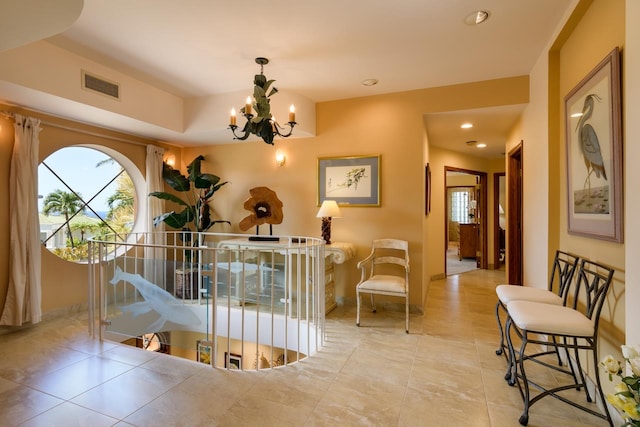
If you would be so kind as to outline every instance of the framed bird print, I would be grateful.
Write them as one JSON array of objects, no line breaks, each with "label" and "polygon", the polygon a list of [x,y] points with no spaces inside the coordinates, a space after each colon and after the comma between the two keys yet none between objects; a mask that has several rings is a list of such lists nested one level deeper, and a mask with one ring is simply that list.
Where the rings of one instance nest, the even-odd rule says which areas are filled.
[{"label": "framed bird print", "polygon": [[622,181],[622,135],[621,112],[620,57],[617,46],[574,88],[565,96],[565,118],[567,173],[568,233],[616,242],[623,242]]}]

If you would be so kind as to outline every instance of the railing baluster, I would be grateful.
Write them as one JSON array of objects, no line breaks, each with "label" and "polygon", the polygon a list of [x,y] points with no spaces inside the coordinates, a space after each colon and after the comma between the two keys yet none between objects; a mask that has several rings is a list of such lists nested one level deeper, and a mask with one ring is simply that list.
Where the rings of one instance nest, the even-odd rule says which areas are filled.
[{"label": "railing baluster", "polygon": [[[298,239],[286,238],[274,243],[246,241],[246,235],[210,233],[176,232],[133,234],[123,241],[115,236],[93,239],[89,246],[88,290],[89,300],[89,332],[113,339],[136,338],[129,331],[146,334],[174,331],[173,352],[188,354],[198,347],[194,344],[186,349],[180,349],[181,330],[199,334],[212,346],[211,365],[219,366],[217,355],[239,353],[244,356],[240,369],[250,365],[255,356],[256,372],[265,366],[263,356],[269,357],[271,369],[284,358],[284,365],[296,362],[318,350],[324,342],[324,246],[320,239],[308,238]],[[121,269],[118,283],[108,284]],[[175,324],[180,325],[177,329],[162,329]],[[230,243],[240,239],[244,243]],[[188,320],[195,315],[199,320]],[[228,358],[225,364],[230,369]]]}]

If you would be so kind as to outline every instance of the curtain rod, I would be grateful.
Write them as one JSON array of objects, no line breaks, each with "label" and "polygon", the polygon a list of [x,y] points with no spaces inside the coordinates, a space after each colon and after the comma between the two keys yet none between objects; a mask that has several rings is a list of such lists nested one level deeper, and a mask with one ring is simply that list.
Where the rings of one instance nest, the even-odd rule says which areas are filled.
[{"label": "curtain rod", "polygon": [[[123,142],[131,144],[140,146],[155,145],[155,141],[147,143],[136,141],[129,139],[106,134],[100,132],[96,132],[78,128],[79,127],[68,126],[53,122],[45,120],[40,119],[42,125],[48,126],[80,133],[91,136],[100,137],[116,141]],[[8,118],[15,119],[15,113],[10,111],[2,110],[0,114]],[[179,147],[178,145],[162,142],[165,144],[172,146]]]}]

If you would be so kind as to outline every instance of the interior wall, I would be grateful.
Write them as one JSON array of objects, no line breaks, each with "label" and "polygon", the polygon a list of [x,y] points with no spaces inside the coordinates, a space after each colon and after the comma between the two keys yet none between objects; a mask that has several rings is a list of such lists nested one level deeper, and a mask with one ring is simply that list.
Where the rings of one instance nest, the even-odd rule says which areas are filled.
[{"label": "interior wall", "polygon": [[636,0],[626,0],[625,5],[626,24],[625,29],[626,33],[625,42],[623,75],[624,125],[624,140],[630,142],[625,144],[624,159],[626,180],[625,191],[625,244],[627,256],[625,260],[626,273],[630,279],[626,282],[625,295],[626,306],[631,308],[625,312],[625,320],[626,344],[631,345],[636,345],[640,343],[640,310],[631,309],[640,299],[640,265],[637,254],[640,254],[640,222],[632,219],[640,210],[640,194],[634,184],[640,182],[640,170],[637,166],[637,161],[640,157],[640,144],[636,143],[640,130],[640,122],[637,118],[640,110],[640,81],[637,77],[640,73],[640,28],[637,24],[640,20],[640,3]]},{"label": "interior wall", "polygon": [[[432,167],[432,213],[425,219],[424,199],[425,135],[422,114],[439,111],[447,111],[494,105],[526,103],[528,77],[517,77],[469,84],[321,103],[317,105],[317,136],[313,138],[277,140],[275,148],[258,141],[184,149],[185,162],[201,153],[207,158],[204,167],[232,183],[214,197],[214,209],[220,217],[232,221],[231,231],[237,231],[237,224],[248,212],[241,209],[251,187],[266,186],[275,191],[284,204],[284,223],[274,227],[274,233],[320,236],[320,220],[315,217],[317,210],[317,158],[322,157],[381,155],[381,207],[343,207],[341,217],[332,221],[332,241],[347,241],[355,244],[357,251],[356,259],[337,267],[336,292],[338,298],[355,299],[355,285],[360,278],[354,263],[369,254],[371,242],[374,238],[393,237],[409,241],[411,262],[410,287],[410,304],[421,309],[430,274],[422,263],[425,258],[431,266],[432,259],[439,257],[442,261],[441,274],[444,266],[443,237],[436,243],[431,232],[442,227],[443,221],[438,221],[445,209],[435,191],[444,181],[433,179],[439,172]],[[275,165],[274,156],[277,148],[287,155],[286,164],[280,168]],[[428,147],[429,163],[432,156],[432,147]]]},{"label": "interior wall", "polygon": [[[217,174],[231,183],[215,195],[213,202],[214,216],[232,221],[233,227],[217,226],[216,231],[237,231],[237,224],[248,212],[241,208],[250,188],[265,185],[275,190],[284,204],[285,222],[275,228],[275,233],[320,236],[320,219],[316,218],[317,207],[317,157],[381,154],[381,207],[344,207],[341,216],[333,221],[333,240],[354,242],[358,251],[355,259],[337,267],[337,298],[355,298],[354,287],[360,277],[354,263],[368,254],[372,240],[379,237],[396,237],[409,241],[412,264],[411,279],[411,305],[420,310],[431,274],[429,269],[434,259],[441,258],[444,266],[443,237],[433,238],[442,227],[443,197],[432,194],[432,215],[424,219],[424,165],[426,153],[423,118],[427,113],[526,103],[528,99],[528,76],[516,77],[378,96],[321,103],[317,107],[317,138],[277,140],[275,148],[260,142],[236,142],[226,145],[181,149],[172,144],[163,144],[176,159],[176,166],[182,169],[197,155],[204,154],[207,158],[203,165],[205,171]],[[123,153],[133,161],[144,175],[145,144],[151,141],[26,111],[28,115],[44,118],[49,123],[60,124],[69,129],[44,124],[40,139],[40,159],[58,148],[80,143],[102,145]],[[58,259],[43,249],[43,314],[87,303],[86,267]],[[0,225],[3,235],[8,235],[8,178],[13,139],[13,122],[2,119],[0,135],[0,164],[5,165],[0,210]],[[8,281],[9,246],[6,240],[0,243],[0,304],[4,303]],[[74,128],[104,135],[139,141],[140,145],[70,130]],[[283,150],[288,158],[284,167],[276,167],[274,156],[277,148]],[[443,187],[443,176],[432,188]],[[8,106],[0,106],[4,110],[16,110]],[[423,265],[424,258],[429,260],[428,266]]]},{"label": "interior wall", "polygon": [[[162,145],[160,143],[67,121],[26,110],[18,109],[0,104],[0,110],[17,112],[24,115],[42,119],[41,125],[39,155],[40,162],[58,149],[69,146],[83,144],[107,147],[117,151],[129,158],[144,176],[145,172],[146,144]],[[86,307],[88,296],[87,278],[88,274],[87,265],[66,261],[56,256],[43,246],[42,251],[42,314],[68,310],[75,307]],[[13,120],[0,116],[0,163],[3,167],[2,182],[5,190],[0,192],[0,227],[4,236],[9,236],[9,172],[14,139],[14,131]],[[0,239],[0,307],[4,306],[8,287],[9,269],[9,239]],[[122,138],[133,143],[120,141],[112,138]]]},{"label": "interior wall", "polygon": [[[624,0],[594,0],[559,49],[560,66],[558,75],[559,89],[556,99],[560,106],[561,114],[555,116],[559,124],[559,132],[552,141],[552,145],[557,153],[560,165],[566,165],[567,158],[565,140],[564,111],[564,97],[586,75],[617,45],[624,51],[625,39],[625,9]],[[614,283],[601,318],[605,320],[602,338],[604,352],[608,348],[604,345],[617,349],[624,339],[625,323],[624,289],[625,285],[625,244],[568,234],[566,168],[553,178],[564,183],[560,188],[559,199],[560,210],[559,214],[560,222],[559,238],[560,247],[578,254],[591,260],[603,263],[615,268]],[[622,152],[626,152],[624,140]],[[600,28],[595,33],[592,28]]]},{"label": "interior wall", "polygon": [[[601,354],[618,353],[617,347],[623,340],[625,327],[624,322],[625,245],[571,235],[567,231],[567,198],[564,114],[564,97],[578,82],[616,46],[624,47],[624,1],[586,0],[576,2],[557,31],[557,37],[550,41],[548,53],[542,55],[531,73],[531,101],[523,114],[520,127],[511,135],[507,151],[522,141],[524,158],[524,227],[523,231],[524,251],[524,282],[530,285],[543,288],[547,286],[550,265],[553,254],[557,248],[576,253],[587,258],[616,267],[615,282],[602,315],[600,347]],[[591,376],[595,367],[590,365],[587,370]],[[548,192],[539,190],[547,187]],[[549,233],[540,233],[546,229]]]},{"label": "interior wall", "polygon": [[[431,215],[426,210],[427,197],[429,198],[428,202],[431,209],[433,203],[432,192],[432,177],[433,173],[430,167],[428,189],[425,188],[424,204],[425,208],[425,215],[423,216],[422,229],[422,235],[423,249],[427,245],[424,243],[428,241],[428,232],[430,219]],[[425,174],[424,178],[426,187],[426,182],[427,178],[426,173],[426,167],[429,163],[430,151],[428,134],[425,127],[423,125],[423,162],[425,166]],[[426,306],[426,299],[428,295],[429,285],[430,280],[424,280],[422,288],[422,307]],[[429,256],[428,251],[424,250],[422,252],[422,263],[427,269]]]}]

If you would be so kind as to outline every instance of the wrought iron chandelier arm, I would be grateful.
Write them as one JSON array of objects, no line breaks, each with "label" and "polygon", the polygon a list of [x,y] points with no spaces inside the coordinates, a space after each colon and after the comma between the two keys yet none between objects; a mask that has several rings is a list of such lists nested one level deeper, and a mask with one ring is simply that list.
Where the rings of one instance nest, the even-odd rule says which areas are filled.
[{"label": "wrought iron chandelier arm", "polygon": [[246,127],[246,125],[244,131],[244,135],[240,135],[236,134],[236,129],[239,127],[236,125],[229,125],[229,129],[231,129],[234,136],[234,139],[241,140],[245,140],[249,137],[250,133]]},{"label": "wrought iron chandelier arm", "polygon": [[283,133],[279,130],[285,130],[285,126],[280,126],[276,121],[274,128],[275,132],[274,133],[284,138],[289,137],[292,133],[294,126],[298,123],[294,122],[288,122],[287,124],[289,125],[289,129],[288,133]]},{"label": "wrought iron chandelier arm", "polygon": [[[295,121],[295,115],[292,104],[289,115],[288,130],[285,127],[281,126],[272,118],[270,106],[270,97],[278,92],[274,86],[267,95],[267,91],[275,80],[267,80],[263,73],[264,65],[268,64],[268,59],[260,57],[255,60],[260,66],[260,74],[254,76],[254,103],[249,96],[245,105],[240,111],[247,121],[242,131],[243,135],[238,135],[235,131],[239,128],[236,124],[235,109],[232,108],[229,129],[231,129],[235,139],[241,140],[245,140],[252,134],[262,138],[265,143],[272,145],[275,144],[273,140],[275,135],[286,138],[292,135],[293,128],[297,124]],[[251,113],[254,107],[257,114],[255,118]]]}]

